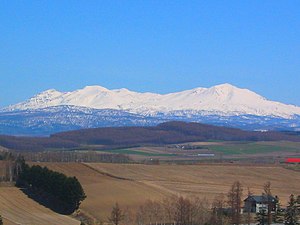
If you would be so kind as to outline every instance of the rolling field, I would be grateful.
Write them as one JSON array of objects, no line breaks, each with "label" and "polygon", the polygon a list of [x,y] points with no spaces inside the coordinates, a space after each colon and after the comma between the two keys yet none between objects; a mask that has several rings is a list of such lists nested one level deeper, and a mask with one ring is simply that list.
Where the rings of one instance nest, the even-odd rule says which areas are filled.
[{"label": "rolling field", "polygon": [[115,164],[93,163],[88,164],[72,163],[38,163],[57,171],[62,172],[70,176],[76,176],[81,182],[88,197],[81,206],[81,210],[87,214],[99,219],[105,220],[109,214],[113,204],[118,201],[122,207],[135,207],[143,202],[147,199],[160,199],[164,196],[174,195],[194,195],[211,200],[218,194],[222,193],[226,194],[234,181],[240,180],[244,187],[244,195],[246,196],[248,186],[254,194],[261,194],[263,189],[263,184],[270,180],[272,187],[272,191],[274,195],[278,195],[283,205],[287,203],[288,198],[291,193],[300,194],[300,172],[289,170],[279,166],[238,165],[222,164],[184,165],[149,165],[127,164]]},{"label": "rolling field", "polygon": [[94,218],[106,220],[110,213],[112,206],[117,202],[123,206],[137,207],[141,203],[149,199],[160,199],[169,194],[168,192],[152,186],[143,184],[144,183],[128,179],[115,176],[115,177],[99,172],[88,165],[77,163],[39,163],[39,165],[46,166],[50,169],[61,172],[69,176],[76,176],[82,185],[87,196],[80,208],[86,214]]},{"label": "rolling field", "polygon": [[4,219],[4,224],[7,225],[73,225],[80,224],[80,222],[68,216],[61,215],[56,213],[45,207],[40,205],[36,202],[27,197],[22,191],[15,187],[0,187],[0,213]]},{"label": "rolling field", "polygon": [[[300,142],[280,141],[215,141],[209,142],[195,142],[157,146],[145,146],[120,149],[99,150],[96,146],[93,146],[95,151],[99,153],[115,153],[129,155],[132,159],[137,161],[153,159],[168,160],[203,160],[212,159],[216,160],[223,159],[239,159],[251,161],[251,159],[256,159],[263,156],[266,159],[272,160],[275,156],[279,160],[284,161],[285,157],[294,156],[300,156]],[[200,155],[206,153],[213,153],[215,157],[204,157]]]},{"label": "rolling field", "polygon": [[239,155],[246,154],[248,155],[253,154],[279,152],[291,152],[300,154],[300,143],[296,142],[279,141],[277,142],[264,142],[260,141],[262,142],[229,142],[227,143],[225,142],[222,144],[205,146],[210,150],[223,153],[225,155]]}]

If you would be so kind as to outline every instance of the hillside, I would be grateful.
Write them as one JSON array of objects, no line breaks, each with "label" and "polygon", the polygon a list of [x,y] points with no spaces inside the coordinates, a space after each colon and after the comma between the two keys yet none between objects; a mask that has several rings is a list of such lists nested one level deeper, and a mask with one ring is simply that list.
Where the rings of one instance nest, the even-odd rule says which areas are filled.
[{"label": "hillside", "polygon": [[166,122],[154,127],[131,127],[109,128],[105,128],[85,129],[74,131],[59,133],[50,136],[54,138],[66,140],[82,144],[122,145],[153,144],[166,144],[187,142],[215,140],[232,141],[268,141],[279,140],[300,141],[300,136],[283,134],[278,132],[260,132],[246,131],[238,129],[216,126],[209,125],[198,123],[174,122]]},{"label": "hillside", "polygon": [[99,172],[98,170],[86,164],[74,163],[39,163],[39,165],[46,166],[50,169],[61,172],[69,176],[76,176],[82,185],[87,196],[80,207],[81,211],[98,219],[105,219],[110,215],[111,207],[117,202],[124,206],[127,205],[131,207],[137,207],[140,203],[145,201],[148,199],[160,199],[170,194],[168,191],[158,188],[143,184],[142,182],[111,175]]},{"label": "hillside", "polygon": [[72,149],[80,147],[82,145],[101,145],[105,148],[111,148],[133,146],[146,144],[155,145],[171,144],[187,142],[209,141],[213,140],[230,141],[278,141],[282,140],[300,142],[300,136],[288,133],[274,132],[260,132],[240,130],[240,129],[196,123],[178,122],[167,122],[151,127],[114,127],[96,128],[76,130],[72,131],[53,134],[49,137],[21,137],[4,135],[0,135],[0,146],[14,150],[25,151],[44,151],[50,149]]},{"label": "hillside", "polygon": [[56,224],[63,225],[73,225],[80,224],[80,222],[68,216],[60,215],[41,205],[27,197],[22,191],[17,188],[13,187],[0,187],[0,213],[4,219],[4,225],[20,225],[18,224],[26,225],[52,225]]}]

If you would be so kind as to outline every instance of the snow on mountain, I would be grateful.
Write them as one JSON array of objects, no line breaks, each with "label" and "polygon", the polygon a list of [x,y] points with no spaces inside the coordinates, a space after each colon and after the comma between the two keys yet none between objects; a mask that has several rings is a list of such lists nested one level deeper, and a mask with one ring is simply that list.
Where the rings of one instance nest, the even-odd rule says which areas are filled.
[{"label": "snow on mountain", "polygon": [[140,93],[128,90],[123,88],[121,89],[110,90],[100,86],[88,86],[84,88],[70,92],[60,92],[53,89],[45,91],[23,102],[9,106],[3,110],[7,111],[33,109],[37,109],[55,106],[69,105],[85,107],[97,109],[117,109],[127,111],[133,113],[138,113],[146,115],[150,115],[158,113],[171,113],[175,111],[185,111],[193,114],[198,113],[222,115],[227,115],[229,116],[246,114],[260,116],[273,116],[277,117],[290,118],[296,115],[300,115],[300,107],[267,100],[263,97],[247,89],[242,89],[229,84],[222,84],[208,88],[199,88],[173,93],[166,94],[144,93]]}]

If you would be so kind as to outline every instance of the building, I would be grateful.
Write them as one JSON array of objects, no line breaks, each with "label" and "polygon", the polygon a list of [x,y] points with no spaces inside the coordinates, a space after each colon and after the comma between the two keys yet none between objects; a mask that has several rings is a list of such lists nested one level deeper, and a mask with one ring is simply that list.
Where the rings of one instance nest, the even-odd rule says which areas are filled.
[{"label": "building", "polygon": [[251,195],[252,196],[248,196],[244,201],[244,212],[258,213],[262,211],[263,210],[266,212],[268,212],[268,205],[270,204],[271,213],[275,213],[277,210],[278,204],[278,200],[277,196],[273,197],[274,196],[269,196],[263,195],[259,196]]}]

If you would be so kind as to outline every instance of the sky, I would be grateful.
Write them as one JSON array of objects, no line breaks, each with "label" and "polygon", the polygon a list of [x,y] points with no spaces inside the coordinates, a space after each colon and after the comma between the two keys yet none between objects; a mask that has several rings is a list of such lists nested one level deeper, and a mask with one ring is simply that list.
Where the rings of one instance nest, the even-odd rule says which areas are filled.
[{"label": "sky", "polygon": [[74,0],[28,1],[1,0],[0,5],[0,107],[2,107],[22,101],[42,91],[53,88],[60,91],[70,91],[90,85],[99,85],[111,89],[122,88],[142,92],[170,93],[198,87],[209,87],[224,83],[229,83],[242,88],[247,88],[269,99],[300,106],[300,1],[278,0],[235,0],[206,1],[178,0],[138,0],[78,1]]}]

